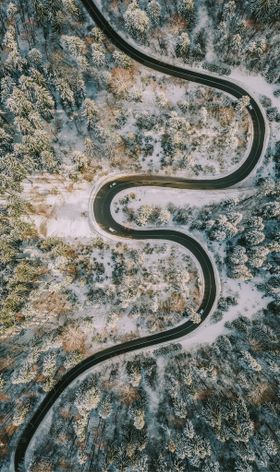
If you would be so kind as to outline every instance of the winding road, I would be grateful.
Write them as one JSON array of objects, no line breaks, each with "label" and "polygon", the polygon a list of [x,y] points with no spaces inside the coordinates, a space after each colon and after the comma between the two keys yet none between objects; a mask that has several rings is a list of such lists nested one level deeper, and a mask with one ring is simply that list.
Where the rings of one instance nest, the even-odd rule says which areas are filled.
[{"label": "winding road", "polygon": [[[168,229],[161,230],[135,230],[122,226],[113,219],[111,212],[111,203],[114,197],[122,190],[134,187],[145,186],[154,186],[184,189],[225,189],[245,179],[255,167],[264,151],[267,132],[267,124],[260,106],[254,98],[250,96],[250,104],[248,108],[253,124],[253,139],[251,149],[245,162],[234,172],[221,178],[207,179],[187,179],[174,177],[143,175],[132,175],[115,178],[105,183],[96,193],[94,197],[92,211],[95,223],[110,234],[114,230],[114,236],[143,240],[148,239],[168,240],[180,244],[192,252],[201,267],[204,279],[204,291],[202,301],[198,310],[201,315],[201,324],[210,313],[216,299],[217,291],[214,268],[208,255],[199,243],[188,235]],[[122,354],[180,338],[196,329],[199,325],[187,321],[182,324],[166,331],[130,341],[108,348],[89,357],[67,372],[46,396],[22,431],[14,453],[13,465],[15,472],[23,471],[26,452],[32,438],[49,411],[66,387],[87,370],[104,361]],[[174,66],[148,56],[131,45],[116,32],[107,21],[92,0],[82,0],[83,4],[93,19],[115,46],[134,59],[145,66],[165,74],[201,84],[227,92],[238,99],[245,95],[250,95],[241,86],[226,79]]]}]

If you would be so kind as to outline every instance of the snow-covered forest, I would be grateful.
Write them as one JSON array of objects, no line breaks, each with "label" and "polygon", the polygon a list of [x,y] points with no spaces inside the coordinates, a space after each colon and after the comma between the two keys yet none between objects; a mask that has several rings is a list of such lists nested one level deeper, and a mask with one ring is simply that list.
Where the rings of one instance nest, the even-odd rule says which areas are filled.
[{"label": "snow-covered forest", "polygon": [[264,76],[269,83],[277,83],[279,76],[279,41],[278,26],[280,14],[280,8],[278,0],[245,0],[241,2],[232,0],[223,0],[218,2],[214,0],[175,0],[171,2],[164,0],[131,0],[125,1],[97,0],[103,11],[117,28],[141,46],[147,48],[158,55],[181,61],[187,64],[200,65],[207,70],[223,74],[230,74],[231,70],[240,65],[253,74],[259,73]]},{"label": "snow-covered forest", "polygon": [[[0,253],[1,387],[0,471],[9,472],[20,431],[47,393],[68,369],[102,348],[163,330],[189,319],[196,323],[203,287],[200,269],[190,254],[171,242],[137,242],[105,238],[89,225],[88,203],[92,187],[109,174],[141,173],[210,178],[231,172],[244,162],[252,141],[252,123],[247,110],[248,96],[238,100],[218,90],[166,76],[143,67],[115,48],[94,23],[79,0],[3,0],[0,5],[0,213]],[[116,472],[123,471],[275,472],[279,470],[279,341],[277,337],[279,310],[279,196],[280,122],[279,41],[280,9],[278,0],[215,1],[211,0],[97,0],[103,13],[117,30],[139,48],[171,62],[236,78],[261,101],[271,131],[265,156],[250,177],[238,187],[215,196],[182,191],[138,189],[120,194],[111,207],[116,219],[134,228],[171,227],[194,235],[210,251],[220,276],[220,293],[216,309],[194,337],[176,343],[120,357],[93,370],[65,391],[37,435],[28,456],[28,472]]]},{"label": "snow-covered forest", "polygon": [[277,471],[279,461],[278,438],[277,395],[275,388],[279,379],[277,356],[276,313],[272,308],[252,321],[242,316],[232,324],[227,333],[212,344],[191,352],[186,352],[178,345],[156,349],[152,355],[143,354],[108,365],[90,375],[65,394],[53,412],[56,419],[45,429],[39,432],[36,441],[35,455],[30,458],[36,465],[30,470],[97,470],[161,471],[216,471],[239,470]]}]

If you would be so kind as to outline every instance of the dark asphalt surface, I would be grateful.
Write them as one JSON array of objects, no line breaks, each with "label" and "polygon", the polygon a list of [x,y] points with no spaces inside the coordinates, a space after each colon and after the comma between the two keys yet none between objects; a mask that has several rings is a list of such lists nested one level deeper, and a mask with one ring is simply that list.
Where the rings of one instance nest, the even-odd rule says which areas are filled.
[{"label": "dark asphalt surface", "polygon": [[[111,215],[110,206],[113,198],[122,190],[140,186],[154,186],[184,189],[198,189],[202,190],[227,188],[245,179],[255,167],[263,151],[265,134],[265,121],[261,110],[255,100],[251,97],[249,112],[253,122],[253,143],[247,159],[236,171],[224,177],[209,180],[205,179],[196,180],[173,177],[145,175],[132,175],[118,178],[106,183],[98,192],[94,201],[94,214],[96,221],[104,230],[112,233],[109,228],[113,228],[115,236],[130,238],[141,240],[148,239],[168,240],[180,244],[192,252],[202,269],[205,288],[199,311],[202,311],[201,322],[208,316],[215,301],[217,291],[213,267],[208,255],[198,242],[189,236],[174,230],[147,230],[139,231],[126,228],[115,221]],[[26,451],[35,432],[54,403],[69,384],[81,374],[90,368],[106,360],[122,354],[180,338],[194,330],[199,326],[187,321],[181,325],[161,333],[151,335],[108,348],[89,357],[66,373],[46,396],[22,431],[15,450],[14,461],[14,468],[16,472],[24,471],[24,462]],[[95,22],[103,31],[114,45],[138,62],[150,68],[166,74],[222,90],[238,98],[249,94],[239,86],[225,79],[212,77],[202,73],[188,70],[161,62],[142,53],[129,44],[116,33],[100,12],[92,0],[81,0]]]}]

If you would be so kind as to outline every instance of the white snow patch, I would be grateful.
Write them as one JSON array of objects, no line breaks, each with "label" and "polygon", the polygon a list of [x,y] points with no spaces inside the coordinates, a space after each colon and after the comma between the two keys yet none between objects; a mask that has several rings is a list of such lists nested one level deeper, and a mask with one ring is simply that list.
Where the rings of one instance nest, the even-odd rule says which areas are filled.
[{"label": "white snow patch", "polygon": [[[35,214],[30,216],[36,227],[39,233],[46,237],[54,236],[72,240],[77,238],[82,239],[92,238],[92,233],[88,221],[88,202],[92,184],[85,182],[74,184],[70,186],[60,180],[53,179],[37,181],[35,180],[31,183],[26,183],[24,187],[24,197],[34,205]],[[45,213],[39,210],[36,214],[36,209],[45,205],[46,211]]]},{"label": "white snow patch", "polygon": [[218,336],[227,334],[230,330],[225,327],[225,323],[233,321],[241,315],[248,317],[250,320],[260,310],[266,307],[271,299],[264,296],[265,295],[256,288],[256,280],[248,281],[236,281],[232,279],[227,279],[223,284],[222,295],[227,296],[232,295],[236,297],[238,305],[230,306],[227,312],[224,314],[223,319],[216,323],[211,322],[211,318],[193,333],[179,343],[186,349],[190,349],[205,343],[212,343],[216,340]]},{"label": "white snow patch", "polygon": [[136,331],[137,335],[138,334],[137,332],[136,321],[129,317],[127,312],[125,315],[120,318],[118,325],[119,323],[119,331],[123,334],[128,334],[132,333],[134,336]]},{"label": "white snow patch", "polygon": [[209,16],[208,13],[207,9],[205,6],[201,6],[198,10],[198,14],[199,18],[198,22],[194,29],[192,33],[192,37],[193,37],[203,29],[206,29],[207,33],[207,37],[206,48],[207,46],[206,60],[210,62],[214,62],[216,59],[216,54],[214,48],[213,26],[212,21]]},{"label": "white snow patch", "polygon": [[280,98],[275,96],[273,93],[278,87],[274,84],[270,84],[266,81],[264,77],[259,74],[253,74],[238,68],[236,68],[231,71],[230,77],[244,84],[248,90],[252,90],[256,95],[264,95],[270,98],[273,106],[280,108]]},{"label": "white snow patch", "polygon": [[166,97],[170,103],[174,106],[177,105],[178,102],[183,101],[186,97],[186,89],[187,89],[189,85],[188,83],[184,84],[184,86],[180,85],[175,85],[171,83],[166,89],[165,92]]}]

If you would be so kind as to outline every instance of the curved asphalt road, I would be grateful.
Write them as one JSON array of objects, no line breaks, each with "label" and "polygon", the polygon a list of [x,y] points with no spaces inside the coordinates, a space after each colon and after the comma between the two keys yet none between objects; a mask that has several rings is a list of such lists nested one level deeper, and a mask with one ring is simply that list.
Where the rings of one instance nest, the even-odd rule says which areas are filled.
[{"label": "curved asphalt road", "polygon": [[[202,302],[199,308],[201,315],[201,323],[208,316],[215,301],[217,291],[213,267],[209,257],[200,244],[189,236],[176,231],[168,230],[154,230],[138,231],[124,227],[116,222],[111,215],[110,207],[112,200],[116,194],[125,189],[140,186],[155,186],[186,189],[220,189],[229,187],[241,181],[248,176],[256,165],[263,151],[266,125],[262,112],[255,100],[251,97],[249,111],[253,125],[254,138],[250,152],[245,162],[233,173],[221,178],[195,180],[173,177],[142,175],[134,175],[113,179],[102,186],[97,193],[93,204],[94,216],[97,223],[105,230],[109,232],[113,229],[114,235],[122,237],[131,237],[135,239],[159,239],[169,240],[180,244],[192,252],[198,261],[203,271],[205,288]],[[194,330],[199,326],[188,321],[183,324],[167,331],[138,339],[108,348],[89,357],[66,373],[50,392],[46,396],[22,432],[14,454],[14,471],[20,472],[24,466],[24,462],[26,451],[35,432],[56,400],[70,383],[80,375],[93,366],[121,354],[179,338]],[[146,55],[133,47],[114,31],[98,9],[93,0],[82,0],[82,2],[96,23],[110,39],[114,45],[135,60],[148,67],[166,74],[219,89],[239,98],[249,94],[239,86],[229,81],[167,64]]]}]

